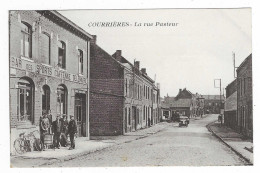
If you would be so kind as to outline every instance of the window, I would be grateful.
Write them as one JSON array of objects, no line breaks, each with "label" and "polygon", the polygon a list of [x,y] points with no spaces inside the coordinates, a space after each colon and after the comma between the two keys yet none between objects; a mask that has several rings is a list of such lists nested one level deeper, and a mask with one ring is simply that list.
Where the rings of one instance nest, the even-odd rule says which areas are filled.
[{"label": "window", "polygon": [[126,96],[128,96],[128,92],[127,94],[128,91],[127,86],[128,88],[127,78],[125,81],[125,86]]},{"label": "window", "polygon": [[41,43],[41,52],[42,58],[44,62],[44,63],[49,64],[51,64],[50,53],[50,36],[46,33],[45,32],[42,34]]},{"label": "window", "polygon": [[21,78],[18,83],[18,106],[17,104],[18,112],[18,121],[26,121],[33,122],[33,106],[34,86],[32,83],[25,79]]},{"label": "window", "polygon": [[58,44],[58,66],[61,68],[65,69],[66,67],[66,45],[63,41],[59,41]]},{"label": "window", "polygon": [[129,107],[128,114],[128,125],[131,125],[131,111]]},{"label": "window", "polygon": [[147,90],[148,96],[148,100],[150,97],[150,88],[148,86]]},{"label": "window", "polygon": [[83,74],[83,51],[79,49],[78,52],[79,66],[79,74]]},{"label": "window", "polygon": [[146,110],[144,105],[143,110],[143,120],[145,120],[145,116]]},{"label": "window", "polygon": [[244,95],[246,92],[246,78],[244,78]]},{"label": "window", "polygon": [[43,87],[42,98],[42,110],[46,112],[46,113],[49,112],[50,108],[50,89],[48,85],[44,85]]},{"label": "window", "polygon": [[32,53],[32,33],[31,26],[28,24],[24,22],[22,22],[21,25],[21,31],[22,35],[21,42],[21,55],[28,58],[31,58],[32,56],[31,51]]},{"label": "window", "polygon": [[67,90],[65,86],[61,85],[59,85],[57,89],[57,114],[58,114],[62,115],[67,114]]},{"label": "window", "polygon": [[145,89],[146,86],[143,86],[143,88],[144,98],[146,96]]}]

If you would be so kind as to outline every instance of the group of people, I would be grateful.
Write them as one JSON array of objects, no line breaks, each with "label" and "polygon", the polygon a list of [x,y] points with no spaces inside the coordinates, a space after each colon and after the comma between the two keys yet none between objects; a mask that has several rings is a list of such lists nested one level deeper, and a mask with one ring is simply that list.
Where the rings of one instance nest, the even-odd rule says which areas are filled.
[{"label": "group of people", "polygon": [[55,121],[52,121],[52,116],[50,112],[47,114],[44,110],[41,118],[40,119],[40,137],[43,144],[44,144],[45,136],[45,135],[49,134],[53,134],[53,147],[59,149],[60,149],[60,146],[66,147],[68,145],[68,141],[67,139],[69,134],[70,142],[70,146],[69,150],[75,149],[75,142],[74,138],[77,133],[77,127],[76,122],[74,118],[74,115],[70,115],[70,120],[69,122],[66,115],[63,115],[62,117],[58,114]]}]

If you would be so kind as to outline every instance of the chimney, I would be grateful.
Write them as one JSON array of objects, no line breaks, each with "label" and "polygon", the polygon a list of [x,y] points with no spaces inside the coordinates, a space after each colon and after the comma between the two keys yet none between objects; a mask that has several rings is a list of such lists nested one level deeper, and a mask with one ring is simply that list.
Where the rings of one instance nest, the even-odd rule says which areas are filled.
[{"label": "chimney", "polygon": [[179,89],[179,93],[182,92],[182,89]]},{"label": "chimney", "polygon": [[140,61],[135,61],[134,63],[134,67],[139,70],[140,66]]},{"label": "chimney", "polygon": [[142,68],[141,71],[143,73],[147,75],[146,70],[146,68]]},{"label": "chimney", "polygon": [[90,43],[92,44],[96,44],[97,35],[96,37],[96,35],[92,35],[93,39],[91,39]]},{"label": "chimney", "polygon": [[120,62],[121,62],[121,57],[122,51],[120,50],[116,50],[115,55],[115,59]]}]

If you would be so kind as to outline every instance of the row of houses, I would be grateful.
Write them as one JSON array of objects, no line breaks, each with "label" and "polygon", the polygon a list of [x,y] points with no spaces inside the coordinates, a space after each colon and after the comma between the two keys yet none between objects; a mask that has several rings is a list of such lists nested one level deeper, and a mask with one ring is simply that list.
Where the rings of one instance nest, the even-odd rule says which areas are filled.
[{"label": "row of houses", "polygon": [[156,124],[160,119],[160,87],[148,75],[145,68],[140,68],[140,63],[138,60],[131,64],[122,54],[122,50],[117,50],[112,56],[96,44],[97,37],[88,33],[71,21],[56,11],[44,11],[10,11],[9,16],[9,43],[10,81],[9,79],[11,143],[11,145],[21,132],[29,132],[39,128],[39,122],[43,112],[47,112],[52,115],[52,120],[55,120],[56,115],[75,115],[77,122],[79,136],[85,137],[89,139],[91,135],[120,135]]},{"label": "row of houses", "polygon": [[159,105],[160,101],[160,89],[159,84],[156,84],[154,80],[147,75],[146,68],[140,68],[140,62],[136,61],[133,63],[129,62],[122,54],[122,50],[118,50],[111,56],[96,44],[96,36],[93,37],[95,38],[91,40],[90,49],[91,54],[90,65],[90,135],[119,135],[145,128],[158,123],[160,119],[159,117],[160,109]]},{"label": "row of houses", "polygon": [[252,54],[250,54],[240,65],[237,69],[236,71],[237,75],[236,79],[231,82],[226,88],[226,96],[227,98],[225,104],[224,119],[224,123],[225,125],[234,129],[240,133],[248,137],[249,138],[253,139],[253,116],[252,89]]},{"label": "row of houses", "polygon": [[162,118],[167,120],[171,119],[174,120],[180,115],[182,115],[190,117],[196,117],[201,116],[204,114],[220,114],[221,109],[223,109],[223,106],[225,98],[224,96],[216,95],[205,95],[197,94],[199,93],[194,94],[185,88],[183,89],[179,89],[179,91],[176,97],[174,97],[166,96],[161,103],[162,114]]}]

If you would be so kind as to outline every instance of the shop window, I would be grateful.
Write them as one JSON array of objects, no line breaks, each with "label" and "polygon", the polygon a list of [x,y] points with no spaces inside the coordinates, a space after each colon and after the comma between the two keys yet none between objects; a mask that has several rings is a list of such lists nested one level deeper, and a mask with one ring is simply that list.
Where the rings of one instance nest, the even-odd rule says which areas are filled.
[{"label": "shop window", "polygon": [[49,113],[50,107],[50,89],[48,85],[44,85],[43,87],[42,96],[42,111],[47,113],[48,111]]},{"label": "shop window", "polygon": [[83,51],[79,49],[78,52],[79,66],[79,74],[83,74]]},{"label": "shop window", "polygon": [[59,41],[58,44],[58,66],[61,68],[65,69],[66,67],[66,45],[63,41]]},{"label": "shop window", "polygon": [[51,64],[51,55],[50,57],[51,53],[50,46],[51,41],[50,39],[50,35],[44,32],[43,33],[41,39],[41,53],[43,61],[46,64]]},{"label": "shop window", "polygon": [[21,25],[21,32],[22,36],[21,41],[21,55],[25,57],[30,58],[32,57],[32,31],[31,27],[28,23],[22,22]]},{"label": "shop window", "polygon": [[33,108],[34,90],[34,86],[31,81],[30,83],[28,80],[24,79],[21,78],[18,83],[18,102],[17,106],[18,110],[18,121],[26,121],[33,122]]},{"label": "shop window", "polygon": [[57,114],[64,115],[68,114],[67,113],[67,90],[65,86],[63,85],[59,85],[57,89]]}]

